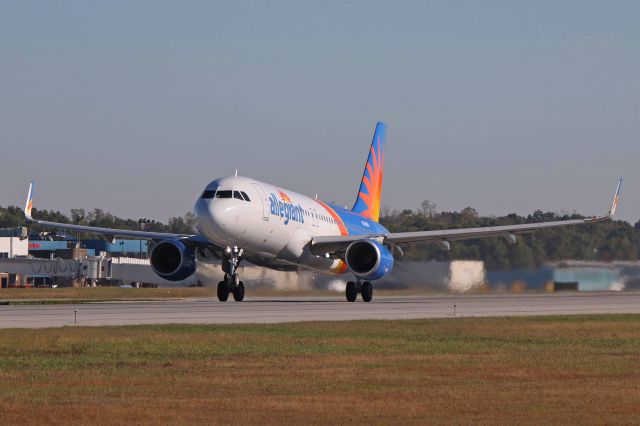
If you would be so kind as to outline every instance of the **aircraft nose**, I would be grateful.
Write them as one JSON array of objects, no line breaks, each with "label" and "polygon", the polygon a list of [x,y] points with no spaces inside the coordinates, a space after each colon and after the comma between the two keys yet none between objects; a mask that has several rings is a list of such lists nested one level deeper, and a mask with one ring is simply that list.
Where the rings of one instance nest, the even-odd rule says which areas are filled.
[{"label": "aircraft nose", "polygon": [[200,199],[196,203],[194,210],[197,219],[198,229],[209,239],[215,239],[226,238],[229,215],[225,208],[215,208],[214,203],[210,202],[207,200]]}]

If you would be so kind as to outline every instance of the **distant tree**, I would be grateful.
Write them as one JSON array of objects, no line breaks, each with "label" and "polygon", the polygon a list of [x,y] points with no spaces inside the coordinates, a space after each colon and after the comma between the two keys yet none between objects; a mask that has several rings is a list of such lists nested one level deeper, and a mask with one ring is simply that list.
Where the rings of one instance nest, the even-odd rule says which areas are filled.
[{"label": "distant tree", "polygon": [[87,215],[85,209],[72,209],[70,210],[71,216],[71,221],[75,224],[79,224],[83,223],[84,219]]},{"label": "distant tree", "polygon": [[25,219],[23,210],[14,206],[10,206],[6,208],[0,208],[0,227],[7,228],[22,226],[25,222]]},{"label": "distant tree", "polygon": [[169,219],[168,224],[168,231],[174,233],[187,234],[191,234],[195,232],[196,217],[193,213],[189,212],[182,217],[173,217]]},{"label": "distant tree", "polygon": [[436,204],[431,202],[428,200],[424,200],[421,204],[420,208],[419,210],[422,215],[427,218],[431,218],[435,215],[437,211],[436,208]]},{"label": "distant tree", "polygon": [[460,213],[462,216],[471,219],[476,219],[478,218],[478,214],[477,210],[471,207],[465,207]]}]

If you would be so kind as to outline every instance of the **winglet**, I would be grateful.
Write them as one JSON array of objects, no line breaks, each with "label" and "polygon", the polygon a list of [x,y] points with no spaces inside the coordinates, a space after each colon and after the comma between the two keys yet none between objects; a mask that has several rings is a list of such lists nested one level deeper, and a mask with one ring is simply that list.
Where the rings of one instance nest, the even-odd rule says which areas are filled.
[{"label": "winglet", "polygon": [[611,207],[608,213],[608,218],[613,218],[615,214],[618,205],[619,199],[620,190],[621,188],[622,179],[621,177],[618,181],[617,189],[616,190]]},{"label": "winglet", "polygon": [[33,193],[34,181],[31,181],[29,188],[28,195],[24,211],[27,222],[29,222],[33,221],[32,214],[31,216],[33,204]]}]

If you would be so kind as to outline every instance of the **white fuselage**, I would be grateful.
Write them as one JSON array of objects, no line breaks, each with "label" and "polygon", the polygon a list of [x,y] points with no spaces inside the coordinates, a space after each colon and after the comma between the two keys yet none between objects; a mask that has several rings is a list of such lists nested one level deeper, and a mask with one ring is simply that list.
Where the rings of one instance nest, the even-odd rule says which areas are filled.
[{"label": "white fuselage", "polygon": [[276,269],[287,270],[307,269],[323,273],[343,273],[347,268],[341,260],[314,255],[310,252],[309,244],[313,236],[345,235],[345,227],[333,211],[320,201],[252,179],[243,177],[230,177],[215,180],[208,185],[194,207],[199,232],[211,242],[221,247],[231,247],[236,246],[244,250],[244,257],[252,263]]}]

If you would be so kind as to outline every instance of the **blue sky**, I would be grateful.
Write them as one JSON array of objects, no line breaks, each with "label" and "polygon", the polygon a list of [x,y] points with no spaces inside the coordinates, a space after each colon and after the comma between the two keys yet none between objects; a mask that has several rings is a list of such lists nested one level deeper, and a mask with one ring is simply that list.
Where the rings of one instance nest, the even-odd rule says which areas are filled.
[{"label": "blue sky", "polygon": [[343,2],[83,1],[40,2],[6,0],[0,3],[0,148],[0,205],[22,204],[29,179],[37,181],[36,207],[63,210],[99,207],[122,216],[165,219],[189,211],[208,180],[239,173],[349,206],[354,200],[374,127],[378,119],[389,123],[383,204],[393,209],[415,208],[426,198],[437,204],[439,210],[458,210],[470,205],[483,214],[529,213],[536,209],[594,214],[606,211],[618,176],[625,178],[619,216],[634,223],[640,219],[640,142],[640,2],[542,1]]}]

